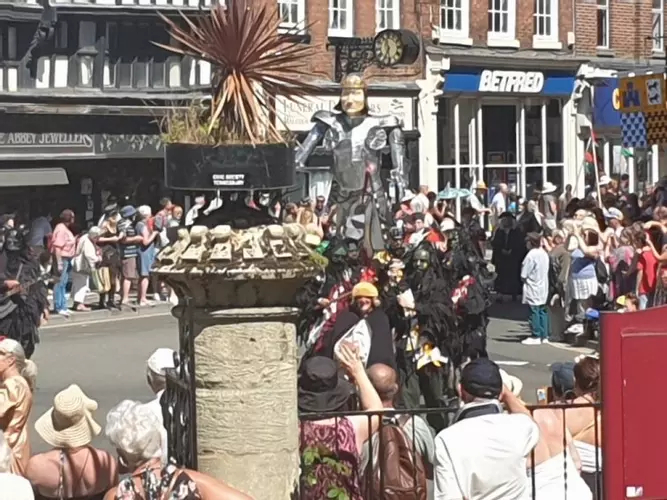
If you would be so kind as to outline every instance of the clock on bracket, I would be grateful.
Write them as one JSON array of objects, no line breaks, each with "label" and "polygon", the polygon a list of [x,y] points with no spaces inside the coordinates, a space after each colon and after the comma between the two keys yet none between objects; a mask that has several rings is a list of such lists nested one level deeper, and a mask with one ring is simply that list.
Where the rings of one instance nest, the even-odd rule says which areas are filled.
[{"label": "clock on bracket", "polygon": [[389,67],[400,63],[403,59],[405,46],[403,40],[402,32],[395,30],[386,30],[377,34],[374,40],[373,50],[376,61],[381,66]]}]

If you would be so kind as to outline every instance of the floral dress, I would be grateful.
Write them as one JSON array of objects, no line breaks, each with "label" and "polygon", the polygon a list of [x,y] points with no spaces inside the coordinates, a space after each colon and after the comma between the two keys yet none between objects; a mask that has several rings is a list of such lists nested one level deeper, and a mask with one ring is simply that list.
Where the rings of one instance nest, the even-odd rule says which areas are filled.
[{"label": "floral dress", "polygon": [[[332,491],[336,490],[344,492],[350,500],[362,500],[358,468],[359,464],[359,457],[354,429],[350,420],[342,417],[337,423],[327,425],[306,421],[301,424],[301,435],[302,473],[301,484],[302,494],[300,498],[304,500],[320,500],[332,498]],[[317,458],[313,457],[313,453],[317,453]],[[326,460],[330,456],[334,461]]]},{"label": "floral dress", "polygon": [[[189,477],[187,473],[174,465],[170,464],[161,471],[159,478],[153,469],[145,469],[141,474],[141,481],[144,492],[141,495],[137,490],[132,477],[125,478],[118,484],[115,500],[202,500],[202,496],[199,492],[195,482]],[[178,474],[174,482],[174,477]]]}]

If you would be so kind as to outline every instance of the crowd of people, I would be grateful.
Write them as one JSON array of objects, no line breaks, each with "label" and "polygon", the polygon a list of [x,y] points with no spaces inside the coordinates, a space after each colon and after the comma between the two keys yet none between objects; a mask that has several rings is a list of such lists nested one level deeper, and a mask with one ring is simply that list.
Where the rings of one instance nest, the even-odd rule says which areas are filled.
[{"label": "crowd of people", "polygon": [[[165,500],[251,500],[248,496],[215,479],[198,472],[180,467],[167,460],[167,437],[163,422],[163,405],[161,401],[166,385],[165,370],[174,367],[174,351],[164,348],[157,349],[147,361],[146,374],[150,388],[155,394],[155,399],[145,403],[129,400],[120,401],[107,415],[104,429],[96,420],[97,402],[89,397],[78,385],[71,385],[55,394],[51,408],[37,419],[32,430],[29,424],[37,375],[37,365],[26,358],[21,345],[14,340],[3,338],[0,342],[0,427],[0,500]],[[116,452],[115,456],[92,445],[93,440],[103,432]],[[43,453],[31,454],[31,446],[36,435],[52,449]]]},{"label": "crowd of people", "polygon": [[[35,220],[30,228],[15,227],[6,220],[3,243],[5,289],[19,289],[29,272],[39,293],[18,294],[31,312],[32,330],[16,324],[16,313],[7,313],[3,333],[14,339],[0,341],[0,368],[8,401],[12,401],[16,422],[2,426],[10,452],[5,472],[25,477],[43,498],[132,498],[158,484],[201,490],[201,498],[244,498],[231,496],[208,496],[206,488],[225,488],[197,473],[168,465],[159,403],[123,402],[108,415],[107,434],[120,456],[120,463],[88,444],[101,430],[92,417],[96,404],[74,385],[56,397],[51,413],[38,421],[35,430],[55,451],[30,458],[26,424],[34,378],[34,366],[30,361],[40,322],[48,319],[47,289],[51,275],[59,276],[53,287],[53,311],[67,315],[66,293],[70,278],[75,310],[86,310],[80,291],[93,285],[100,293],[100,306],[128,305],[130,289],[136,282],[138,305],[147,305],[149,286],[160,300],[170,293],[160,283],[151,283],[150,270],[158,250],[175,237],[175,228],[196,224],[229,203],[266,214],[285,223],[299,223],[323,241],[318,249],[329,265],[300,291],[295,300],[302,311],[297,330],[305,351],[299,367],[299,409],[302,413],[301,452],[310,462],[302,467],[301,499],[331,498],[331,488],[343,489],[351,499],[373,498],[381,483],[386,491],[418,493],[418,499],[528,498],[532,489],[538,498],[601,498],[601,435],[599,404],[599,360],[592,356],[553,367],[553,401],[579,405],[565,410],[546,408],[532,413],[521,399],[521,381],[506,373],[487,357],[486,334],[493,295],[526,303],[531,334],[522,343],[535,345],[580,337],[596,311],[614,309],[628,312],[664,304],[667,279],[667,179],[641,198],[628,192],[623,180],[604,178],[584,199],[574,198],[570,185],[559,195],[557,187],[547,181],[530,201],[518,199],[505,184],[499,185],[489,200],[487,186],[480,182],[469,196],[437,194],[422,185],[416,192],[406,191],[387,216],[380,213],[384,243],[380,249],[363,236],[371,229],[361,217],[362,238],[350,238],[324,197],[283,204],[264,195],[221,200],[198,197],[186,215],[166,197],[155,216],[149,207],[111,202],[98,224],[75,237],[73,212],[65,210],[55,228],[47,218]],[[47,422],[87,421],[88,434],[73,444],[56,440]],[[400,464],[392,468],[382,442],[396,442]],[[383,413],[384,418],[335,414],[356,408]],[[73,466],[88,467],[92,455],[103,467],[88,476]],[[118,481],[120,471],[135,471],[130,480]],[[164,389],[155,376],[150,382],[156,392]],[[461,203],[461,220],[454,217],[456,203]],[[157,489],[143,498],[163,498]],[[96,490],[75,490],[77,480],[83,485]],[[453,403],[461,406],[454,415],[449,412]],[[38,267],[27,265],[40,255]],[[330,457],[343,466],[332,468]],[[492,267],[485,258],[490,249]]]},{"label": "crowd of people", "polygon": [[[558,199],[552,194],[557,188],[548,182],[535,199],[523,203],[523,210],[516,215],[508,211],[500,212],[495,208],[503,202],[492,203],[491,210],[497,217],[498,225],[491,242],[497,275],[495,289],[498,294],[516,298],[522,295],[524,303],[530,306],[529,321],[532,335],[522,342],[531,345],[563,340],[574,341],[592,336],[586,325],[595,322],[602,310],[634,311],[664,305],[667,300],[667,208],[664,204],[667,179],[663,179],[641,197],[627,191],[627,185],[602,175],[598,187],[582,199],[573,197],[569,186]],[[504,186],[498,192],[502,196]]]},{"label": "crowd of people", "polygon": [[[485,345],[491,287],[501,301],[504,294],[529,304],[531,335],[523,343],[542,344],[556,337],[550,318],[556,301],[547,304],[546,293],[564,302],[570,297],[583,302],[582,294],[569,295],[571,265],[556,267],[555,258],[568,242],[583,240],[597,210],[591,201],[572,199],[569,188],[559,197],[547,182],[535,200],[518,200],[519,213],[513,214],[508,187],[501,185],[486,208],[486,186],[481,182],[471,197],[464,198],[460,222],[453,215],[456,200],[440,197],[423,185],[417,193],[407,192],[393,212],[394,219],[385,252],[365,255],[363,246],[353,241],[338,241],[326,210],[314,220],[322,232],[331,236],[323,253],[330,259],[327,271],[302,292],[300,305],[305,312],[299,329],[307,349],[299,372],[299,408],[303,413],[301,450],[309,458],[313,449],[328,450],[345,465],[334,471],[322,461],[303,473],[300,499],[326,498],[332,487],[343,488],[352,499],[376,498],[381,490],[395,498],[475,499],[480,498],[522,499],[527,498],[601,498],[601,433],[599,403],[599,359],[587,356],[574,363],[554,365],[551,402],[577,406],[567,409],[545,407],[532,413],[521,399],[521,381],[501,370],[488,356]],[[304,212],[309,219],[315,212],[307,199],[287,214],[288,221],[298,221]],[[383,412],[384,418],[369,418],[367,414],[346,416],[341,414],[354,408],[377,414]],[[496,273],[491,273],[483,259],[489,245]],[[379,441],[398,443],[390,454],[379,447]],[[578,247],[565,250],[572,261],[578,258]],[[486,216],[495,227],[489,234],[482,225]],[[452,418],[448,402],[462,405]],[[572,304],[585,312],[592,301]],[[554,279],[556,269],[563,280],[561,287]],[[563,225],[572,231],[563,236]]]}]

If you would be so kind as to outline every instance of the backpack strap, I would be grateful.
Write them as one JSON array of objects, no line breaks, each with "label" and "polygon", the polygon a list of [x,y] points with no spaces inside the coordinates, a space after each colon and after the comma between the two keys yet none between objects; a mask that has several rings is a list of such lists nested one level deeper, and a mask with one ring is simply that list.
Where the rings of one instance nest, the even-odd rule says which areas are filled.
[{"label": "backpack strap", "polygon": [[411,415],[407,414],[402,414],[395,417],[395,419],[396,425],[402,429],[410,420],[411,419]]}]

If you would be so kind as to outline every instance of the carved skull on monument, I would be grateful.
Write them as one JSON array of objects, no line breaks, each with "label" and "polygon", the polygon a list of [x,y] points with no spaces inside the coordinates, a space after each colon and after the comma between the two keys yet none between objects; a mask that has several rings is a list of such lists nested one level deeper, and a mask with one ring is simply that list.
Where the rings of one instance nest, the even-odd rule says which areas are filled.
[{"label": "carved skull on monument", "polygon": [[279,33],[280,19],[274,7],[236,0],[226,9],[218,3],[207,13],[180,24],[163,18],[179,47],[165,46],[166,50],[209,61],[216,70],[209,106],[193,105],[191,109],[173,112],[164,123],[166,185],[174,189],[221,191],[224,206],[197,221],[191,229],[179,228],[177,239],[159,253],[153,272],[176,291],[181,303],[172,310],[180,325],[180,352],[176,374],[171,374],[163,407],[169,438],[170,455],[182,464],[223,480],[257,499],[289,499],[300,474],[297,396],[296,291],[322,268],[322,259],[312,250],[320,241],[299,224],[278,224],[266,210],[255,210],[243,202],[248,192],[279,193],[295,184],[294,144],[271,124],[273,98],[277,95],[298,98],[314,92],[301,65],[313,49],[287,34]]}]

